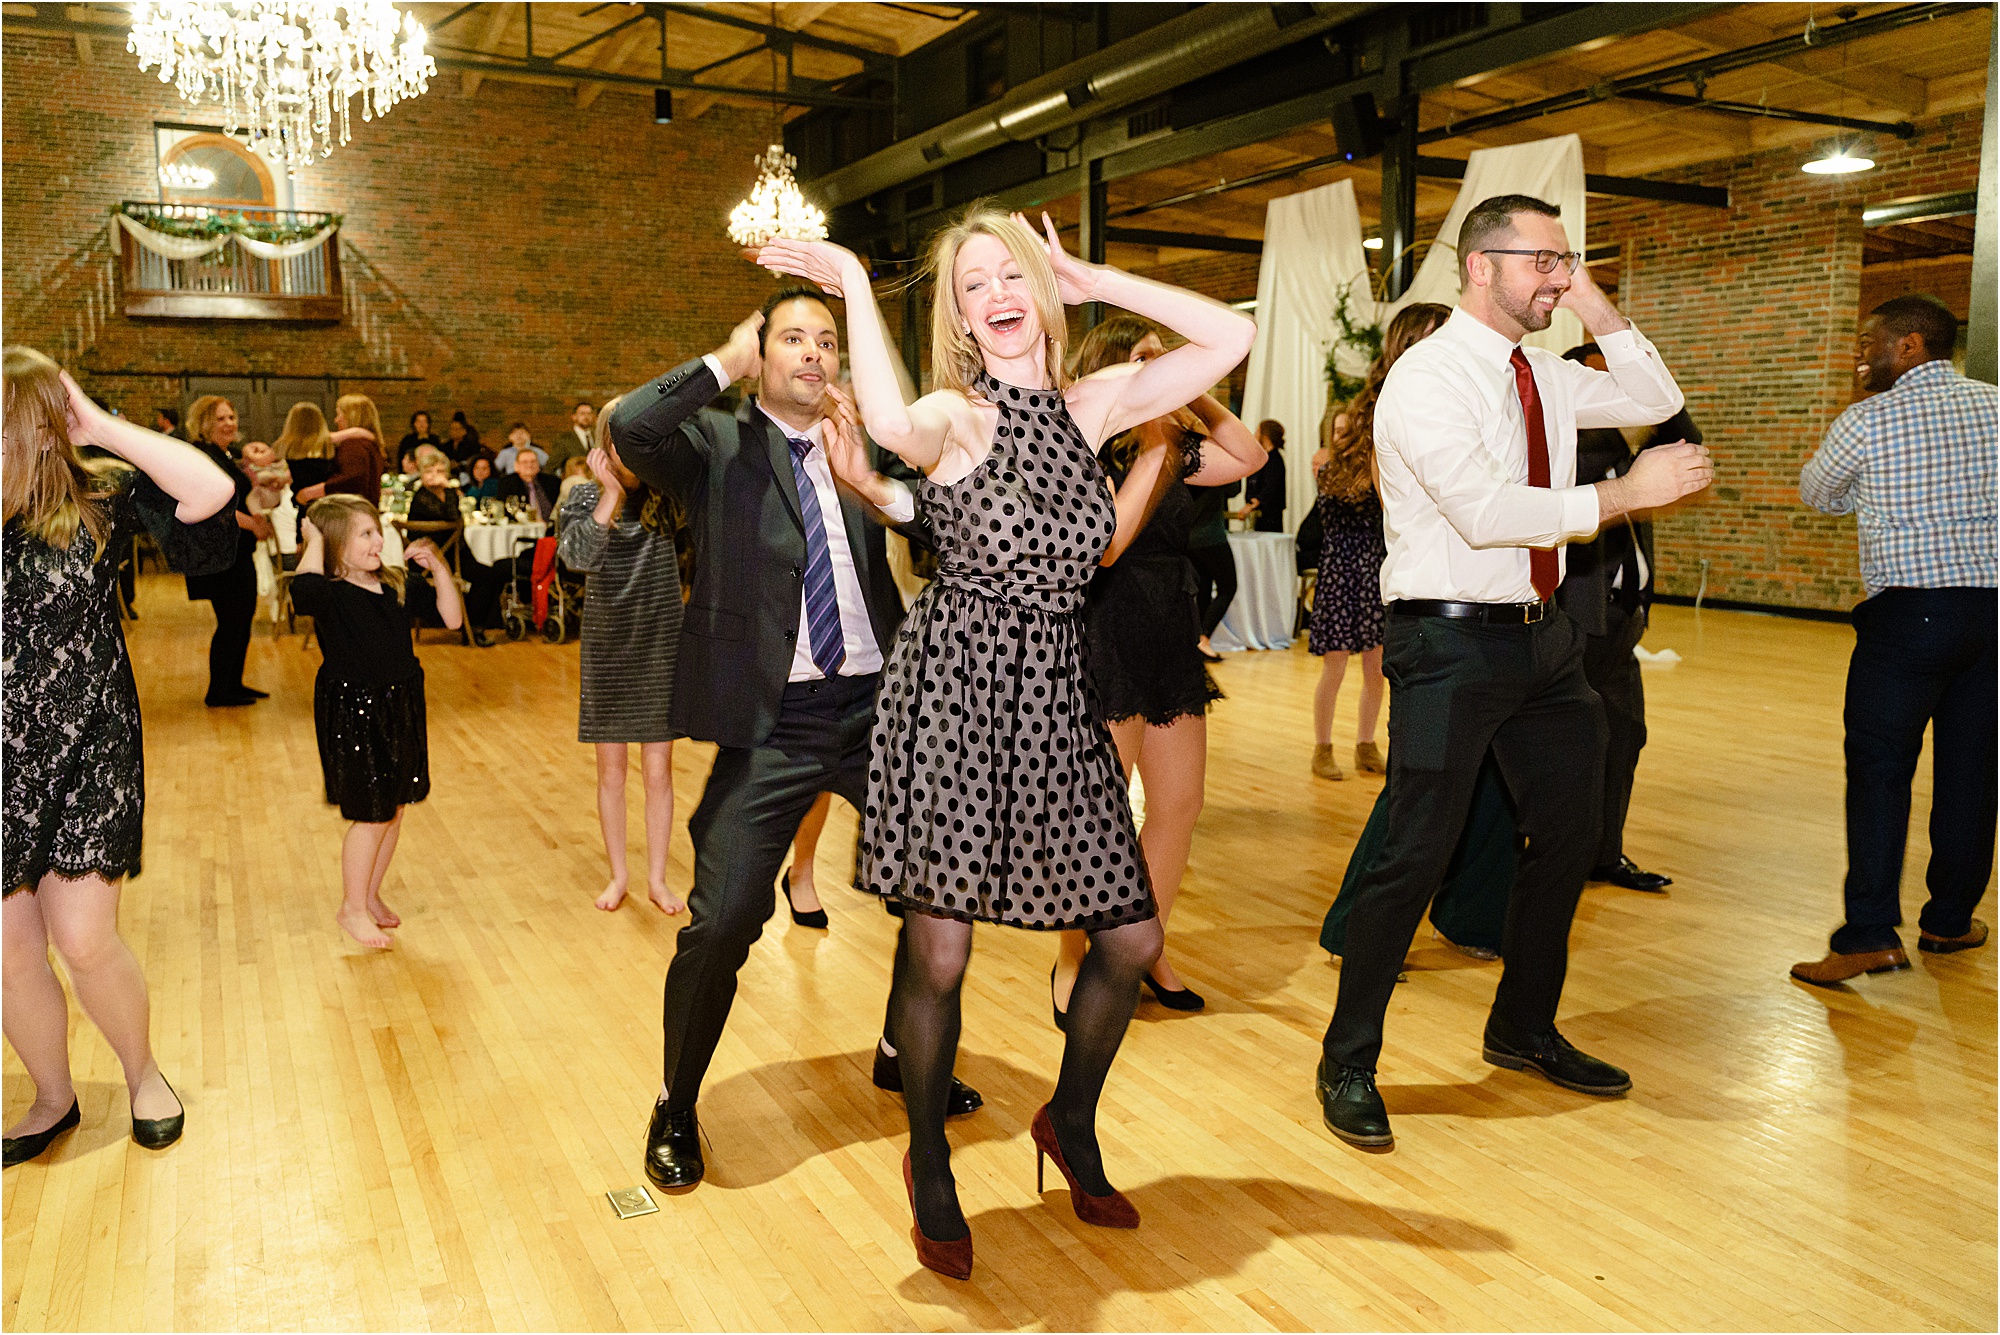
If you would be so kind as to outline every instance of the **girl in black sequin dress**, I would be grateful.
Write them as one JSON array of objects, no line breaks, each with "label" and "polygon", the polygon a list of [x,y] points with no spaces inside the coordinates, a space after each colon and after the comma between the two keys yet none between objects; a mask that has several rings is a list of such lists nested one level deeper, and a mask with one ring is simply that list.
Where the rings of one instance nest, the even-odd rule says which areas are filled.
[{"label": "girl in black sequin dress", "polygon": [[[361,944],[384,949],[392,944],[384,929],[400,925],[400,918],[381,900],[380,889],[399,836],[405,805],[425,799],[430,789],[423,671],[413,649],[410,614],[403,601],[403,572],[382,566],[380,520],[373,504],[339,494],[314,503],[303,522],[305,542],[291,589],[295,610],[311,617],[325,658],[315,683],[314,715],[327,799],[352,823],[342,848],[343,902],[336,921]],[[431,574],[439,615],[447,629],[459,629],[464,613],[460,592],[443,557],[427,538],[409,545],[405,558]]]},{"label": "girl in black sequin dress", "polygon": [[[183,1111],[155,1062],[149,1039],[149,999],[139,964],[116,930],[122,881],[140,870],[145,784],[139,699],[120,621],[115,560],[142,527],[154,535],[173,568],[196,576],[228,568],[236,556],[235,481],[194,448],[103,413],[51,360],[25,347],[4,351],[4,594],[0,594],[0,696],[4,697],[4,1009],[5,1032],[35,1084],[35,1103],[5,1135],[6,1165],[38,1156],[79,1118],[69,1065],[67,1000],[47,958],[50,945],[62,956],[77,998],[121,1061],[131,1099],[134,1140],[153,1149],[179,1137]],[[94,446],[118,458],[84,464],[77,448]]]},{"label": "girl in black sequin dress", "polygon": [[[1255,328],[1244,316],[1199,296],[1065,256],[1048,221],[1046,243],[1020,218],[976,207],[934,243],[933,393],[906,404],[865,265],[833,244],[772,241],[758,262],[848,296],[849,350],[860,414],[872,439],[927,475],[919,497],[939,554],[939,573],[905,619],[882,675],[863,837],[863,870],[870,887],[906,911],[890,1011],[912,1133],[906,1169],[920,1261],[946,1275],[969,1276],[972,1246],[951,1173],[943,1119],[959,1031],[959,995],[975,922],[1089,931],[1092,943],[1071,998],[1064,1064],[1053,1098],[1032,1120],[1034,1142],[1068,1177],[1079,1217],[1109,1226],[1136,1227],[1138,1214],[1105,1180],[1095,1132],[1096,1102],[1162,938],[1114,746],[1090,704],[1081,612],[1085,588],[1110,547],[1136,533],[1166,454],[1163,446],[1143,454],[1115,496],[1095,456],[1104,440],[1183,406],[1246,356]],[[1099,299],[1157,319],[1190,341],[1166,356],[1065,383],[1063,306]],[[851,486],[872,486],[861,449],[843,447],[834,464]]]},{"label": "girl in black sequin dress", "polygon": [[[1267,457],[1254,434],[1206,394],[1187,410],[1148,422],[1105,443],[1098,460],[1119,486],[1141,449],[1163,447],[1169,467],[1143,529],[1122,552],[1109,552],[1088,590],[1085,619],[1096,715],[1111,731],[1127,783],[1136,767],[1144,786],[1145,819],[1139,837],[1164,930],[1178,892],[1204,796],[1207,705],[1221,696],[1201,657],[1195,569],[1186,553],[1196,505],[1184,479],[1195,476],[1205,485],[1226,485],[1260,470]],[[1078,379],[1117,364],[1150,362],[1166,351],[1154,326],[1139,317],[1116,313],[1082,339],[1071,370]],[[1201,1010],[1205,999],[1181,982],[1164,953],[1143,981],[1160,1003],[1178,1011]],[[1061,1015],[1086,952],[1083,932],[1065,932],[1051,985],[1057,1016]]]}]

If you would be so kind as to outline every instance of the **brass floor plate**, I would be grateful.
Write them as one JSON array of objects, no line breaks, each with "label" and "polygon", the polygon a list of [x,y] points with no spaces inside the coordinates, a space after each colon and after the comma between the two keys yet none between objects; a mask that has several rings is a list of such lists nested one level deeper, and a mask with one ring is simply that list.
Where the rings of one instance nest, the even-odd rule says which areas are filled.
[{"label": "brass floor plate", "polygon": [[659,1208],[644,1186],[635,1186],[624,1189],[606,1192],[619,1218],[626,1219],[657,1212]]}]

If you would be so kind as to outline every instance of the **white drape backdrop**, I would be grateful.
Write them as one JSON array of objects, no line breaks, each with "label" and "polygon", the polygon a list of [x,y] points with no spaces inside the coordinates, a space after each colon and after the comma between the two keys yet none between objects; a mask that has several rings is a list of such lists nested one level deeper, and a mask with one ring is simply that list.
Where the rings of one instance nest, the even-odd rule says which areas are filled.
[{"label": "white drape backdrop", "polygon": [[[1376,305],[1351,183],[1343,181],[1270,201],[1258,284],[1257,333],[1247,368],[1242,417],[1252,427],[1267,417],[1281,422],[1286,430],[1287,497],[1286,530],[1294,532],[1315,501],[1315,486],[1310,467],[1327,401],[1325,359],[1338,331],[1334,319],[1342,288],[1351,283],[1349,309],[1357,322],[1386,324],[1405,305],[1422,300],[1455,306],[1459,292],[1456,240],[1465,215],[1475,203],[1499,194],[1528,194],[1559,206],[1571,250],[1585,250],[1585,175],[1579,138],[1573,134],[1529,143],[1472,151],[1458,196],[1408,290],[1398,301]],[[1549,328],[1524,341],[1559,353],[1585,340],[1581,324],[1571,312],[1558,310]],[[1365,373],[1365,361],[1344,347],[1339,364],[1347,375]]]},{"label": "white drape backdrop", "polygon": [[337,226],[331,223],[306,238],[290,243],[267,243],[239,234],[230,233],[206,240],[177,237],[151,229],[123,213],[113,215],[121,228],[113,237],[128,236],[142,248],[169,260],[185,261],[214,253],[233,241],[252,257],[267,260],[288,259],[311,251],[324,244],[336,234]]}]

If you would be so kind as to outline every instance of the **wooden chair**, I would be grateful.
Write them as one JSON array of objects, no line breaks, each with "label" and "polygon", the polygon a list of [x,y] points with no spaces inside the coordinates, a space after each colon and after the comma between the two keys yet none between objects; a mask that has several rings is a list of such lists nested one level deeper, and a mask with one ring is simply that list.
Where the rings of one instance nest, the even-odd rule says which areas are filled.
[{"label": "wooden chair", "polygon": [[[411,541],[429,537],[444,558],[462,598],[471,585],[462,576],[463,524],[447,521],[432,521],[397,519],[392,521],[401,536],[406,554]],[[458,633],[467,646],[471,646],[473,629],[469,612],[464,617]],[[413,641],[420,642],[422,627],[412,621]]]}]

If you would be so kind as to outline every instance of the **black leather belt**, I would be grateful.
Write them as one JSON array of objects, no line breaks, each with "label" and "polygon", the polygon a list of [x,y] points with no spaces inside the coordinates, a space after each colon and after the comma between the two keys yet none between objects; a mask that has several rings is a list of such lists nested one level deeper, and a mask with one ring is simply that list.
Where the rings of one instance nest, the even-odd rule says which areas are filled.
[{"label": "black leather belt", "polygon": [[1487,624],[1536,624],[1546,618],[1553,604],[1543,601],[1524,603],[1485,603],[1432,600],[1398,600],[1390,604],[1389,610],[1396,615],[1416,617],[1431,616],[1482,621]]}]

